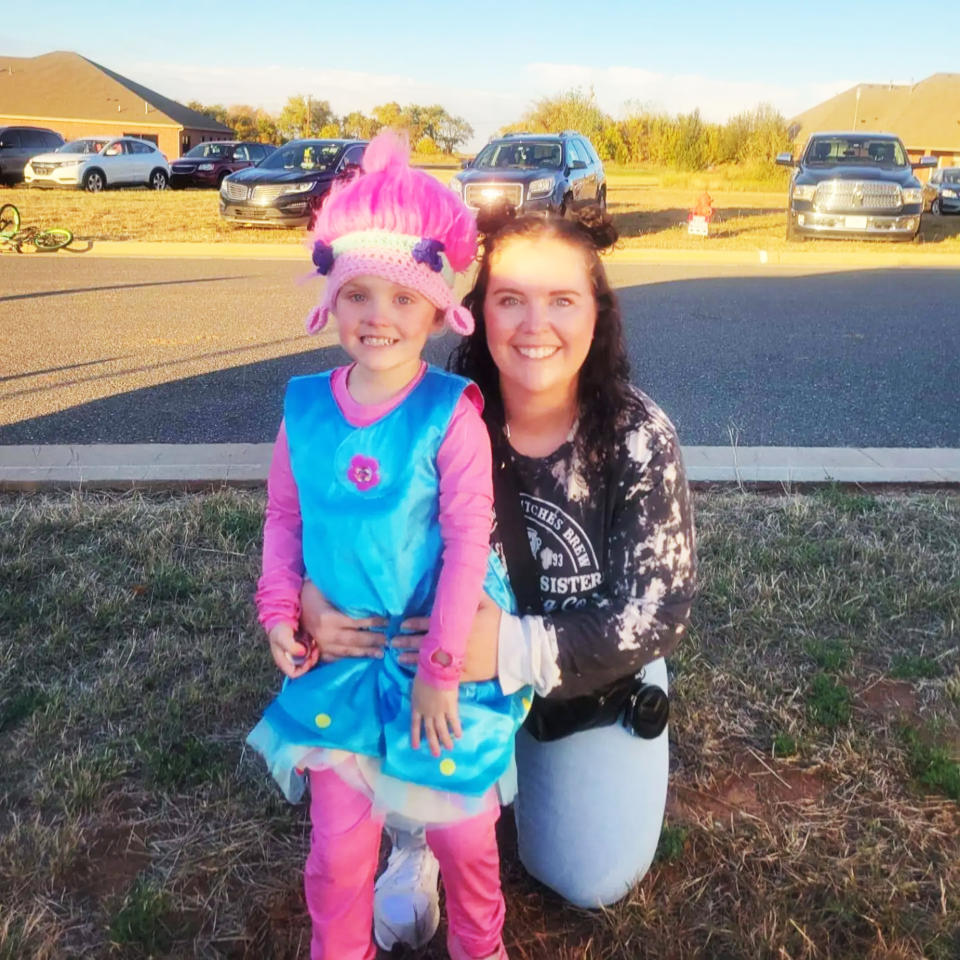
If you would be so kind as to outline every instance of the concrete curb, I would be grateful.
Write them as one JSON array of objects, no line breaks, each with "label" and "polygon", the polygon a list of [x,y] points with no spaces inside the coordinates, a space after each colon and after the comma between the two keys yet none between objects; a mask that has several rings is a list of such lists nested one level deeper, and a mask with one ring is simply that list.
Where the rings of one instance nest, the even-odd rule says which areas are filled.
[{"label": "concrete curb", "polygon": [[[925,268],[941,268],[960,267],[960,254],[926,252],[915,249],[897,251],[885,250],[849,252],[805,252],[798,250],[735,249],[731,250],[704,248],[664,249],[645,248],[641,249],[621,248],[604,255],[605,262],[620,264],[709,264],[743,266],[760,265],[844,269],[904,267]],[[194,259],[226,259],[268,261],[299,261],[309,266],[309,257],[306,247],[300,243],[177,242],[169,241],[94,241],[90,250],[82,255],[99,258]]]},{"label": "concrete curb", "polygon": [[[115,444],[27,446],[0,446],[0,490],[35,490],[54,487],[200,486],[214,484],[260,484],[266,479],[273,444]],[[689,479],[698,483],[793,484],[853,483],[862,484],[916,484],[945,485],[960,484],[960,449],[686,446],[683,451]]]}]

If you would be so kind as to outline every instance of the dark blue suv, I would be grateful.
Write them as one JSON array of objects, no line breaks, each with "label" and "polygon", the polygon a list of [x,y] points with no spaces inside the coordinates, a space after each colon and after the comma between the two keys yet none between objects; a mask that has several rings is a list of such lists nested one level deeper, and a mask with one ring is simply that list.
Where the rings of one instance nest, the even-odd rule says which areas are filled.
[{"label": "dark blue suv", "polygon": [[488,143],[473,160],[465,162],[463,170],[452,179],[450,186],[460,194],[467,206],[476,211],[486,206],[505,201],[520,212],[564,215],[589,205],[606,210],[606,182],[602,163],[589,140],[574,130],[555,134],[516,133],[504,136]]}]

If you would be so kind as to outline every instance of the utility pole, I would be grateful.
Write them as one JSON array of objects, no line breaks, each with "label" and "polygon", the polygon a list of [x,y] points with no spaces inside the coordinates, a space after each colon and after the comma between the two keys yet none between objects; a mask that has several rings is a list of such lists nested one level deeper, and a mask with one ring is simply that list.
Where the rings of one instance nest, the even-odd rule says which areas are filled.
[{"label": "utility pole", "polygon": [[[310,94],[306,94],[306,131],[305,135],[308,139],[312,135],[311,126],[311,99]],[[858,92],[859,94],[859,87]]]},{"label": "utility pole", "polygon": [[853,122],[853,128],[855,132],[857,128],[856,126],[858,117],[859,106],[861,94],[861,87],[858,85],[856,92],[855,110]]}]

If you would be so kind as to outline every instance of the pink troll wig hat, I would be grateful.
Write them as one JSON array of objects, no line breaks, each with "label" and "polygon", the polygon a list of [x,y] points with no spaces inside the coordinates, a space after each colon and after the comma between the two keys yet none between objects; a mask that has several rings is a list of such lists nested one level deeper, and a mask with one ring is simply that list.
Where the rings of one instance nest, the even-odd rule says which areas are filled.
[{"label": "pink troll wig hat", "polygon": [[446,324],[458,334],[470,334],[475,326],[470,312],[454,300],[452,289],[456,273],[466,270],[478,250],[476,220],[456,194],[426,173],[409,168],[409,148],[394,132],[386,131],[376,136],[365,150],[361,176],[335,184],[319,212],[312,231],[313,261],[319,273],[327,277],[323,298],[307,319],[307,330],[314,334],[325,327],[341,286],[355,277],[372,274],[417,291],[443,312]]}]

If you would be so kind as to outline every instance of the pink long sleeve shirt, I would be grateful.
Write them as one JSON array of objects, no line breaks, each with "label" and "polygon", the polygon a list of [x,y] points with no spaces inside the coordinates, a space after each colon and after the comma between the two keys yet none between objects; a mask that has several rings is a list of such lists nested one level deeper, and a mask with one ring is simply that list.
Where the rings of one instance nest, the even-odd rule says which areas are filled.
[{"label": "pink long sleeve shirt", "polygon": [[[439,522],[444,546],[440,573],[427,633],[421,645],[418,673],[435,688],[452,689],[458,685],[469,632],[480,597],[489,555],[492,512],[492,466],[489,439],[480,415],[482,400],[478,389],[472,385],[462,394],[436,456],[439,479]],[[256,595],[259,619],[267,632],[279,623],[288,623],[296,630],[300,619],[300,592],[303,584],[302,525],[298,492],[292,471],[285,426],[281,424],[274,450],[268,478],[262,571]],[[349,366],[336,369],[330,381],[335,401],[347,421],[357,427],[372,424],[398,406],[421,380],[427,368],[425,362],[416,377],[402,392],[380,405],[357,404],[347,389]]]}]

